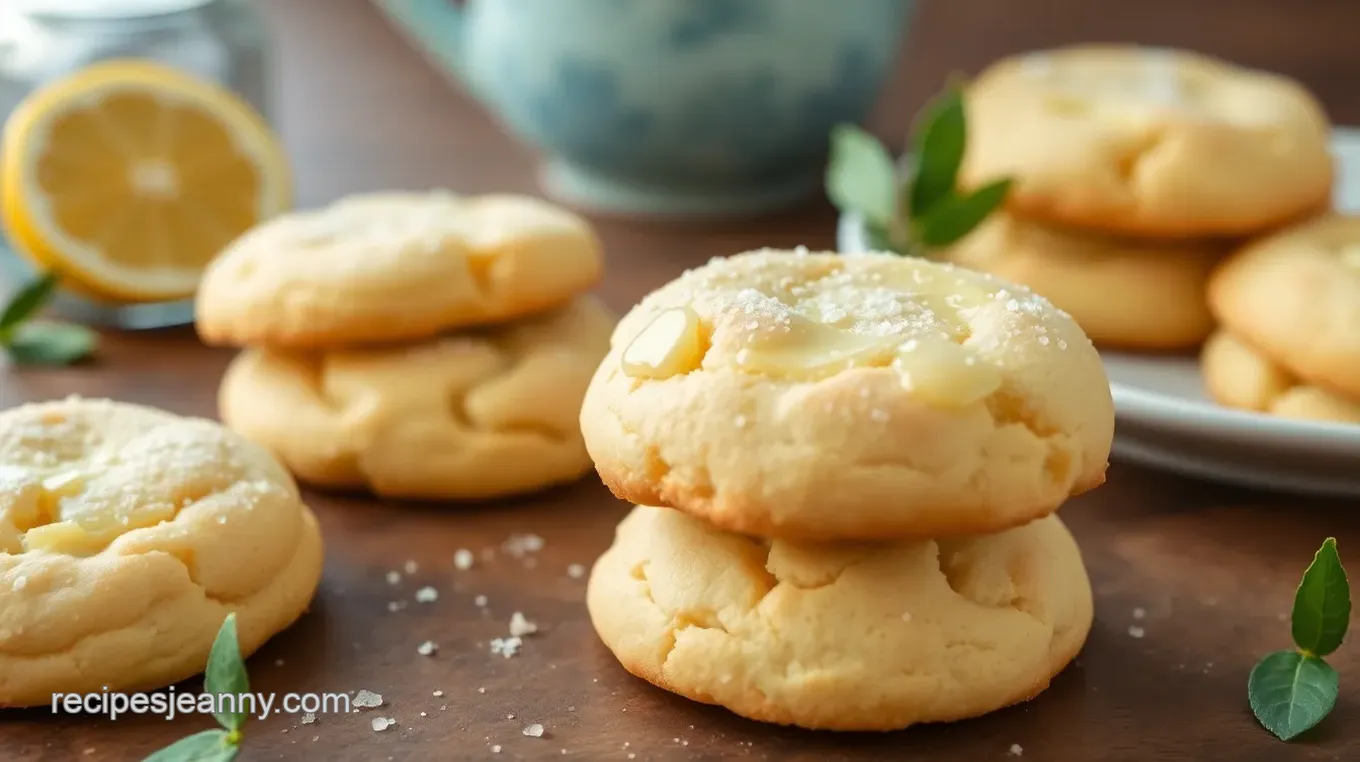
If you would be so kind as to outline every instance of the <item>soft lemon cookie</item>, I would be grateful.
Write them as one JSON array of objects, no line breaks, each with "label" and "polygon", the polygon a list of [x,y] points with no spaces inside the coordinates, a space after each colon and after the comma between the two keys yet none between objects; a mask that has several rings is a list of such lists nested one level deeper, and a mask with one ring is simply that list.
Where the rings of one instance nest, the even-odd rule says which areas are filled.
[{"label": "soft lemon cookie", "polygon": [[1113,410],[1107,378],[1095,349],[1072,318],[1022,286],[952,265],[881,254],[849,255],[763,250],[711,261],[650,294],[619,323],[610,350],[591,383],[581,413],[581,430],[598,471],[617,496],[633,503],[674,506],[731,530],[767,536],[841,538],[927,537],[1005,530],[1051,512],[1071,495],[1102,484],[1112,437]]},{"label": "soft lemon cookie", "polygon": [[596,366],[607,351],[614,316],[595,298],[584,297],[553,313],[496,327],[458,333],[412,345],[303,354],[270,349],[247,349],[227,369],[219,393],[220,416],[227,425],[274,451],[301,480],[329,487],[367,487],[380,496],[423,499],[478,499],[525,492],[576,479],[591,469],[577,423],[583,393]]},{"label": "soft lemon cookie", "polygon": [[1252,242],[1224,262],[1211,276],[1208,293],[1211,309],[1226,329],[1299,378],[1360,400],[1360,217],[1326,215]]},{"label": "soft lemon cookie", "polygon": [[1360,424],[1360,401],[1350,399],[1318,386],[1306,383],[1227,332],[1219,331],[1205,345],[1201,360],[1201,371],[1211,396],[1224,405],[1291,418],[1354,423]]},{"label": "soft lemon cookie", "polygon": [[855,545],[821,545],[759,540],[727,532],[668,508],[637,507],[620,523],[614,543],[593,567],[586,594],[591,621],[602,640],[629,672],[667,690],[757,720],[810,728],[851,731],[894,730],[915,724],[969,718],[1036,697],[1080,651],[1093,620],[1092,591],[1077,545],[1056,515],[997,534],[953,539]]},{"label": "soft lemon cookie", "polygon": [[344,199],[326,208],[281,216],[252,230],[230,245],[208,267],[198,292],[196,321],[199,334],[207,343],[308,348],[428,338],[449,329],[527,316],[565,304],[599,280],[602,264],[601,248],[591,228],[581,217],[537,199],[515,196],[461,197],[437,192],[363,195]]},{"label": "soft lemon cookie", "polygon": [[203,672],[213,640],[228,613],[236,612],[241,651],[247,655],[301,616],[319,583],[323,546],[314,516],[303,503],[290,476],[266,451],[214,423],[115,401],[74,399],[27,405],[0,413],[0,706],[50,706],[53,692],[150,691]]},{"label": "soft lemon cookie", "polygon": [[1212,236],[1249,234],[1327,205],[1333,174],[1328,119],[1318,101],[1294,80],[1189,52],[1115,45],[1084,45],[1007,58],[989,67],[967,88],[968,136],[961,181],[972,186],[1006,175],[1018,178],[1008,198],[1012,209],[1027,216],[1104,231],[1157,236]]},{"label": "soft lemon cookie", "polygon": [[999,212],[943,254],[945,260],[1028,286],[1071,315],[1096,345],[1136,349],[1171,350],[1199,346],[1215,326],[1204,295],[1209,274],[1228,249],[1219,242],[1162,242],[1122,237],[1112,237],[1058,228]]}]

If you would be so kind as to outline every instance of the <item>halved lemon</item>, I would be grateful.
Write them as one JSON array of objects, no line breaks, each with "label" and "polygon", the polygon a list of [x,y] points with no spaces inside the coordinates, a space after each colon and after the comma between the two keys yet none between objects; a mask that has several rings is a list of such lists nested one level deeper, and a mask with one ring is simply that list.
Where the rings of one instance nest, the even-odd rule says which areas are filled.
[{"label": "halved lemon", "polygon": [[133,59],[97,63],[36,90],[17,107],[6,123],[0,157],[0,212],[14,247],[41,268],[59,271],[65,285],[100,300],[120,302],[166,301],[192,296],[207,263],[230,241],[254,225],[285,210],[291,201],[291,181],[283,149],[263,119],[251,106],[222,87],[158,64]]}]

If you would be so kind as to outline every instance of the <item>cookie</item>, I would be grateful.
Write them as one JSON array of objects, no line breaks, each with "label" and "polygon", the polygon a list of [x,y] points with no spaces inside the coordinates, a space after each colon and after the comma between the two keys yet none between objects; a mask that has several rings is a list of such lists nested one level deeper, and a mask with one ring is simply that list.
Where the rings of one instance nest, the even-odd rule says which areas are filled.
[{"label": "cookie", "polygon": [[1207,294],[1211,309],[1224,328],[1300,378],[1351,398],[1360,399],[1360,268],[1360,217],[1328,215],[1292,227],[1250,243],[1225,261],[1211,276]]},{"label": "cookie", "polygon": [[227,369],[219,391],[220,416],[226,424],[272,450],[301,480],[318,485],[339,488],[367,488],[384,497],[422,499],[479,499],[521,493],[576,479],[591,469],[577,423],[583,392],[607,347],[614,316],[594,298],[583,297],[557,312],[497,327],[466,331],[410,345],[313,353],[291,353],[273,349],[247,349]]},{"label": "cookie", "polygon": [[618,497],[633,503],[678,507],[728,530],[774,537],[877,539],[999,531],[1047,515],[1071,495],[1102,484],[1112,437],[1114,407],[1098,353],[1073,319],[1024,287],[956,266],[882,254],[847,255],[764,250],[711,261],[650,294],[622,320],[589,389],[581,412],[581,430],[600,476]]},{"label": "cookie", "polygon": [[1292,418],[1353,423],[1360,423],[1360,402],[1311,384],[1306,383],[1227,332],[1219,331],[1205,345],[1201,359],[1201,371],[1208,391],[1215,400],[1227,406]]},{"label": "cookie", "polygon": [[1189,52],[1116,45],[1084,45],[1007,58],[983,71],[965,92],[969,126],[961,182],[975,186],[1006,175],[1017,178],[1008,202],[1016,213],[1060,224],[1142,236],[1239,236],[1253,233],[1327,206],[1333,174],[1328,120],[1319,102],[1294,80]]},{"label": "cookie", "polygon": [[54,693],[154,690],[203,672],[213,640],[228,613],[236,613],[241,653],[248,655],[302,614],[318,585],[322,565],[322,545],[317,523],[282,466],[264,450],[216,424],[117,401],[75,399],[23,406],[0,413],[0,672],[0,707],[51,705]]},{"label": "cookie", "polygon": [[209,266],[201,283],[196,304],[198,332],[205,342],[222,345],[315,348],[424,339],[450,329],[497,322],[540,312],[563,305],[598,281],[602,264],[600,245],[588,224],[576,215],[536,199],[512,196],[459,197],[439,192],[374,194],[344,199],[324,209],[287,214],[255,228],[227,247]]},{"label": "cookie", "polygon": [[594,565],[587,588],[587,607],[597,634],[629,672],[657,686],[699,702],[719,705],[750,719],[814,729],[853,731],[895,730],[919,723],[961,720],[1036,697],[1081,649],[1093,620],[1092,591],[1077,545],[1056,515],[996,535],[846,546],[758,540],[727,532],[668,508],[637,507],[620,523],[614,543]]},{"label": "cookie", "polygon": [[1228,249],[1218,242],[1165,242],[1099,235],[1050,226],[999,212],[942,255],[946,260],[968,268],[984,271],[1030,287],[1073,316],[1096,345],[1133,349],[1170,350],[1199,346],[1213,329],[1214,322],[1204,292],[1209,274]]}]

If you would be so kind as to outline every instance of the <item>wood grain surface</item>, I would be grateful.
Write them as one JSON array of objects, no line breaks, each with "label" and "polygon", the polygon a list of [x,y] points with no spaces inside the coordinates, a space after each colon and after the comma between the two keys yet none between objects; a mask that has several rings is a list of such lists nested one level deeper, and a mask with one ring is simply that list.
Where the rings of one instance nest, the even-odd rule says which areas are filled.
[{"label": "wood grain surface", "polygon": [[[1333,717],[1299,742],[1283,745],[1256,725],[1245,702],[1247,673],[1258,656],[1290,644],[1286,613],[1300,573],[1324,535],[1338,536],[1343,558],[1360,559],[1360,521],[1353,505],[1225,489],[1116,463],[1106,486],[1067,505],[1062,513],[1082,545],[1097,593],[1097,621],[1083,654],[1037,701],[973,721],[888,734],[820,734],[761,725],[671,696],[625,674],[594,636],[583,607],[584,581],[567,573],[573,563],[588,566],[610,541],[613,525],[627,510],[591,477],[574,486],[519,500],[467,507],[411,506],[309,492],[328,543],[324,580],[311,612],[249,660],[253,689],[272,693],[376,690],[388,704],[376,713],[325,715],[304,726],[295,715],[251,724],[240,760],[384,760],[571,759],[594,760],[1006,760],[1016,744],[1027,762],[1360,760],[1360,650],[1347,644],[1335,656],[1343,690]],[[296,168],[300,205],[312,206],[356,190],[442,186],[468,192],[536,192],[532,154],[509,141],[486,114],[412,53],[363,0],[271,0],[259,3],[278,41],[283,131]],[[927,0],[921,5],[903,61],[872,126],[884,137],[900,138],[917,106],[953,71],[971,72],[1000,54],[1085,39],[1190,46],[1300,77],[1319,93],[1338,122],[1360,123],[1360,55],[1355,52],[1360,9],[1352,0],[1141,0]],[[97,363],[67,370],[0,370],[0,405],[77,394],[151,403],[184,414],[215,416],[215,387],[230,353],[203,348],[188,329],[107,336]],[[620,311],[688,265],[755,246],[832,246],[835,214],[821,200],[781,215],[718,224],[596,219],[610,256],[602,297]],[[183,735],[212,726],[206,717],[98,719],[31,710],[0,713],[0,760],[134,760]],[[515,610],[541,625],[514,659],[490,654],[487,642],[504,634]],[[517,558],[496,549],[519,532],[543,537],[543,549]],[[479,555],[475,568],[458,572],[451,559],[460,547]],[[394,586],[385,577],[411,560],[419,569]],[[377,734],[368,721],[377,714],[397,719],[397,727]],[[427,584],[440,592],[433,603],[415,603],[414,591]],[[416,654],[426,639],[440,645],[432,658]],[[521,734],[529,722],[546,727],[541,739]]]}]

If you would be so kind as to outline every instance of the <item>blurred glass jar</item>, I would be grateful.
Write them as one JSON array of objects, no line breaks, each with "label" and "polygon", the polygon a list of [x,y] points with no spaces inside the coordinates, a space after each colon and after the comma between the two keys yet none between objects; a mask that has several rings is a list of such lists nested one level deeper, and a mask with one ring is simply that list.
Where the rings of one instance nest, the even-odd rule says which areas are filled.
[{"label": "blurred glass jar", "polygon": [[[272,122],[271,46],[263,20],[245,0],[0,0],[0,123],[30,93],[45,84],[97,62],[112,59],[144,59],[162,63],[234,91]],[[53,311],[81,323],[129,328],[151,328],[192,322],[192,299],[175,302],[123,305],[96,303],[64,291],[53,301]],[[5,280],[5,293],[34,275],[32,268],[0,238],[0,279]]]}]

